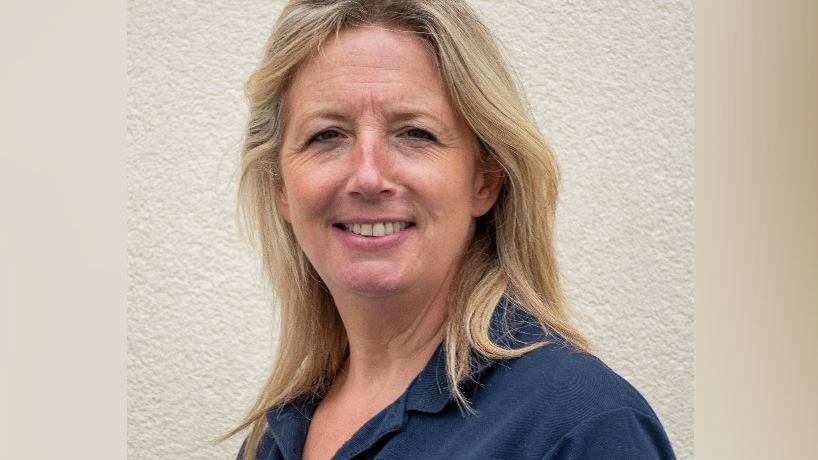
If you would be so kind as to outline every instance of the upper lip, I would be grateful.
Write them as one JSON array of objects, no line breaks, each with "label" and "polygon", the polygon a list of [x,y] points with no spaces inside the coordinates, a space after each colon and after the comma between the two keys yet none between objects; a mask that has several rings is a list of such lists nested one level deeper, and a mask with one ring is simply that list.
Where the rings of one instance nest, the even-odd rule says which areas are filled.
[{"label": "upper lip", "polygon": [[401,222],[412,223],[413,221],[404,217],[378,217],[374,218],[364,217],[349,217],[351,218],[341,219],[335,223],[342,224],[371,224],[382,223]]}]

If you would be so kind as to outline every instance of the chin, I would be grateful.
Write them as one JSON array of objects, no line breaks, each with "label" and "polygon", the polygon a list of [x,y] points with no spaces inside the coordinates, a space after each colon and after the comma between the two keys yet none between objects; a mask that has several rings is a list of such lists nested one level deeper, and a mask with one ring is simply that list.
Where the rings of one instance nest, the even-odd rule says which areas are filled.
[{"label": "chin", "polygon": [[389,273],[390,276],[384,276],[383,270],[376,273],[346,273],[339,277],[339,288],[366,297],[385,297],[399,293],[405,290],[407,286],[405,281],[399,274],[393,273]]}]

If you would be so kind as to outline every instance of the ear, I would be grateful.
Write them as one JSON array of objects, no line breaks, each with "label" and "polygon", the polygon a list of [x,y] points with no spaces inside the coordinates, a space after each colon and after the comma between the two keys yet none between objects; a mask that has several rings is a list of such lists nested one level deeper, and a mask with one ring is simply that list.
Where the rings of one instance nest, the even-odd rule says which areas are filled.
[{"label": "ear", "polygon": [[475,176],[472,198],[472,217],[479,217],[487,213],[496,202],[504,181],[504,175],[500,166],[492,157],[486,163],[485,167],[480,168],[476,171]]},{"label": "ear", "polygon": [[282,180],[278,184],[274,185],[275,189],[274,194],[276,208],[279,213],[286,222],[291,223],[290,214],[290,210],[288,200],[286,193],[286,189]]}]

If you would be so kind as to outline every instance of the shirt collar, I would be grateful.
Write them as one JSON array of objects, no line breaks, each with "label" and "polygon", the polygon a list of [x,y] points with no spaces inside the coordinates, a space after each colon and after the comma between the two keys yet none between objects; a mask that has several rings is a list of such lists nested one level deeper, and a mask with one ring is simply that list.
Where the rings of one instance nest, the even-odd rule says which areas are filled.
[{"label": "shirt collar", "polygon": [[[305,395],[297,398],[289,403],[270,409],[266,414],[268,429],[272,434],[276,444],[285,460],[301,458],[309,424],[317,405],[313,398]],[[263,445],[258,447],[262,449]]]},{"label": "shirt collar", "polygon": [[[363,436],[359,439],[365,439],[388,432],[399,430],[406,422],[406,414],[410,411],[417,411],[427,413],[439,413],[453,400],[446,372],[444,343],[441,343],[424,368],[401,397],[383,411],[380,418],[364,425],[361,430],[371,430],[373,436]],[[285,459],[300,459],[309,424],[317,404],[317,399],[310,395],[305,395],[267,412],[266,417],[273,436]],[[536,320],[504,297],[500,300],[493,313],[489,328],[489,338],[496,344],[504,348],[516,349],[544,340],[543,329]],[[467,377],[460,382],[461,387],[466,393],[474,388],[480,376],[494,365],[496,361],[474,354],[472,362],[472,367]],[[345,446],[345,451],[359,446]]]},{"label": "shirt collar", "polygon": [[[439,413],[453,400],[446,372],[444,344],[441,344],[431,358],[426,366],[411,384],[407,392],[406,411],[413,410],[428,413]],[[506,349],[518,349],[545,339],[542,327],[532,316],[526,313],[504,296],[495,308],[489,327],[489,336],[492,342]],[[467,376],[459,384],[465,393],[476,387],[480,376],[494,365],[495,361],[477,354],[472,355],[472,366]]]}]

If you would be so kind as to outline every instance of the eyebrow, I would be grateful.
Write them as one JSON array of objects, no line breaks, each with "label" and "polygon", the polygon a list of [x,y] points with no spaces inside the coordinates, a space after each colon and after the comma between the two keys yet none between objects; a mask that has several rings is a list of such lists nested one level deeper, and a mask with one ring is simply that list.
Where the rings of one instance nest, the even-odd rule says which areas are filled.
[{"label": "eyebrow", "polygon": [[[409,121],[423,118],[427,119],[432,123],[438,126],[445,127],[449,125],[434,113],[427,110],[416,110],[411,109],[407,110],[400,110],[388,113],[388,121],[395,122]],[[319,108],[305,113],[297,118],[301,123],[315,119],[323,119],[335,121],[348,121],[351,117],[346,113],[330,108]]]},{"label": "eyebrow", "polygon": [[401,121],[407,121],[414,120],[420,118],[426,118],[437,125],[442,127],[449,126],[442,121],[439,117],[432,113],[428,111],[421,110],[419,111],[401,111],[390,114],[392,120],[400,122]]},{"label": "eyebrow", "polygon": [[306,112],[305,114],[301,114],[297,119],[302,122],[318,118],[325,119],[341,121],[346,120],[348,117],[341,112],[331,109],[320,108]]}]

